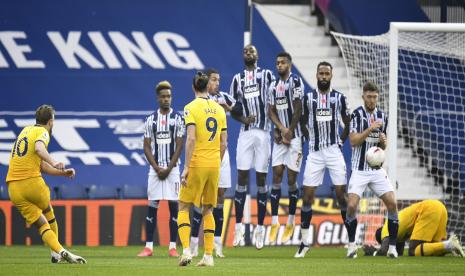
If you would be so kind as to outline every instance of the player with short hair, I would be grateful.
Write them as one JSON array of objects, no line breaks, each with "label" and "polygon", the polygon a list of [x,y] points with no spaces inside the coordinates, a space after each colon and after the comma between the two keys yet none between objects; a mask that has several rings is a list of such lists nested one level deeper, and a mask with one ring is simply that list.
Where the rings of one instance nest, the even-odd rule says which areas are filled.
[{"label": "player with short hair", "polygon": [[9,195],[11,201],[25,219],[28,224],[33,225],[37,227],[44,243],[51,249],[52,259],[52,263],[56,263],[64,260],[70,263],[85,264],[86,260],[82,257],[75,255],[63,248],[58,239],[58,226],[55,218],[54,211],[50,203],[50,190],[41,175],[41,172],[51,175],[60,176],[65,176],[71,178],[75,177],[75,170],[71,168],[66,169],[64,163],[55,161],[50,155],[47,150],[51,135],[55,118],[55,111],[53,107],[49,105],[41,105],[36,111],[36,125],[25,127],[18,136],[12,148],[6,181]]},{"label": "player with short hair", "polygon": [[[217,205],[213,210],[213,215],[215,219],[215,232],[214,236],[215,246],[215,253],[216,257],[223,258],[225,257],[222,250],[223,246],[221,237],[224,219],[224,212],[223,208],[224,200],[224,196],[227,189],[231,187],[231,172],[229,156],[229,152],[227,148],[226,149],[221,163],[220,176],[218,188],[218,201]],[[220,104],[224,108],[225,112],[229,112],[236,101],[228,94],[219,90],[220,78],[219,72],[213,68],[209,68],[205,72],[209,78],[209,81],[207,87],[207,91],[209,94],[209,98]],[[194,206],[193,211],[194,209],[191,228],[191,240],[190,244],[192,256],[194,257],[198,255],[198,237],[202,216],[202,210]]]},{"label": "player with short hair", "polygon": [[[304,114],[302,120],[306,126],[303,130],[306,132],[308,127],[309,149],[304,173],[302,202],[301,213],[301,231],[302,241],[299,248],[294,257],[299,258],[303,258],[310,247],[309,240],[309,230],[313,212],[312,209],[316,188],[323,184],[325,169],[328,169],[333,184],[335,188],[336,198],[341,211],[341,215],[344,221],[346,217],[347,204],[345,195],[347,180],[346,164],[342,153],[341,148],[347,137],[349,131],[350,113],[347,97],[342,93],[331,88],[331,83],[333,72],[333,68],[330,63],[323,61],[318,64],[316,76],[317,80],[317,88],[304,96],[303,105]],[[340,135],[340,125],[344,126],[342,133]]]},{"label": "player with short hair", "polygon": [[302,163],[302,139],[303,137],[300,124],[300,120],[302,112],[302,102],[304,91],[304,84],[301,77],[291,72],[292,64],[292,58],[290,54],[286,52],[280,52],[276,58],[276,65],[279,78],[273,82],[271,87],[269,116],[275,126],[274,133],[274,141],[272,157],[273,181],[270,197],[272,216],[272,224],[269,239],[271,243],[275,243],[280,225],[278,219],[279,202],[281,197],[281,184],[285,168],[287,168],[287,172],[289,203],[289,215],[285,230],[280,243],[286,243],[292,236],[295,226],[295,215],[298,197],[297,177]]},{"label": "player with short hair", "polygon": [[352,148],[352,172],[348,189],[348,202],[347,217],[345,222],[348,229],[349,243],[347,255],[348,258],[357,258],[357,246],[355,242],[355,237],[357,225],[356,212],[358,205],[360,199],[367,186],[384,202],[388,211],[389,248],[387,253],[388,257],[397,258],[396,242],[399,223],[397,209],[397,204],[393,188],[387,176],[386,171],[382,168],[372,168],[368,165],[365,155],[369,148],[376,146],[385,149],[387,145],[386,133],[388,121],[386,114],[377,107],[379,92],[378,87],[372,82],[367,82],[363,87],[363,97],[364,104],[353,111],[351,118],[350,133],[349,137]]},{"label": "player with short hair", "polygon": [[183,248],[183,253],[180,260],[179,266],[187,266],[192,260],[190,249],[190,219],[189,214],[191,206],[203,207],[204,231],[204,242],[205,250],[203,258],[196,266],[214,266],[213,255],[215,222],[212,211],[217,204],[217,196],[220,173],[220,165],[227,146],[227,129],[226,116],[223,108],[216,102],[208,98],[207,86],[209,81],[208,76],[202,72],[197,72],[193,80],[193,88],[196,98],[184,107],[184,116],[187,132],[184,169],[181,178],[181,187],[179,199],[178,227],[179,235]]},{"label": "player with short hair", "polygon": [[267,194],[266,177],[268,170],[270,156],[271,152],[270,132],[270,121],[268,115],[269,88],[274,80],[273,74],[270,70],[257,67],[258,53],[254,45],[248,45],[243,48],[243,59],[246,68],[241,72],[236,74],[233,78],[230,89],[230,95],[237,101],[231,113],[232,117],[242,123],[237,145],[236,161],[238,172],[238,183],[234,197],[235,204],[236,222],[233,246],[237,246],[243,243],[245,230],[242,221],[247,189],[249,182],[249,172],[252,167],[256,172],[258,219],[258,224],[255,231],[255,244],[257,249],[263,248],[265,237],[265,228],[263,224],[266,214]]},{"label": "player with short hair", "polygon": [[[465,257],[460,241],[456,235],[452,234],[448,240],[446,240],[447,236],[446,228],[447,224],[448,216],[447,210],[443,203],[438,200],[426,200],[412,204],[398,212],[399,223],[399,227],[397,235],[397,251],[399,255],[403,255],[405,243],[409,239],[409,256],[444,256],[445,254],[452,253],[457,256],[461,257]],[[386,221],[382,227],[378,228],[375,235],[377,240],[381,245],[381,248],[376,252],[376,256],[385,256],[388,250],[389,244],[388,222]]]},{"label": "player with short hair", "polygon": [[167,200],[170,212],[170,218],[169,223],[170,233],[169,256],[174,257],[178,257],[179,255],[176,250],[177,233],[178,199],[179,195],[180,177],[179,166],[185,132],[184,122],[181,114],[171,108],[172,96],[172,85],[167,81],[162,81],[157,84],[156,89],[157,101],[159,105],[159,109],[146,118],[144,136],[144,153],[150,165],[148,176],[147,194],[148,196],[148,206],[145,224],[146,236],[146,243],[145,247],[137,256],[142,257],[153,256],[153,237],[157,224],[157,214],[160,200]]}]

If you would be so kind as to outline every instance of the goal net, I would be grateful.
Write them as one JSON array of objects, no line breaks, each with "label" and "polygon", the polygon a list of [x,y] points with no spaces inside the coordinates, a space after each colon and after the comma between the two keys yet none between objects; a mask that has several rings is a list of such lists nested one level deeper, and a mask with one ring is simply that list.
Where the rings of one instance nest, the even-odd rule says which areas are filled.
[{"label": "goal net", "polygon": [[[385,166],[392,184],[395,187],[400,209],[416,201],[424,199],[441,199],[448,209],[449,217],[447,231],[458,235],[465,243],[465,54],[465,24],[417,23],[391,23],[390,32],[376,36],[356,36],[337,33],[332,33],[341,50],[347,70],[352,95],[361,95],[363,84],[368,80],[376,82],[380,90],[379,107],[389,115],[387,159]],[[383,222],[385,210],[380,202],[367,193],[367,208],[360,208],[359,213],[364,219],[365,226],[361,228],[360,235],[362,242],[374,243],[373,231]]]}]

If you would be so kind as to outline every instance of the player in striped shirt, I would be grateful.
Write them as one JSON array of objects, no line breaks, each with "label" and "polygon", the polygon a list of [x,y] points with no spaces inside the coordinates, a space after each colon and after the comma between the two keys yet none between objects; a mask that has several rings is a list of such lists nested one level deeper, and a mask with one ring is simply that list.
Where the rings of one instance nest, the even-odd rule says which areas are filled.
[{"label": "player in striped shirt", "polygon": [[147,117],[145,124],[144,141],[144,153],[150,165],[148,177],[148,186],[147,190],[148,198],[148,207],[146,221],[146,243],[145,248],[137,255],[140,257],[152,256],[153,252],[153,237],[157,222],[157,212],[160,200],[168,200],[168,204],[170,212],[170,218],[169,223],[170,233],[169,256],[174,257],[178,257],[179,255],[176,250],[177,232],[177,223],[178,203],[180,184],[180,177],[179,166],[185,132],[184,121],[182,115],[171,108],[172,96],[172,89],[171,84],[167,81],[162,81],[156,85],[157,100],[159,105],[159,109],[151,115]]},{"label": "player in striped shirt", "polygon": [[355,238],[357,225],[356,212],[358,205],[360,199],[367,186],[384,202],[388,211],[389,248],[387,253],[388,257],[397,258],[396,243],[399,223],[398,218],[397,204],[393,188],[387,176],[386,171],[382,168],[373,168],[369,167],[366,161],[365,154],[370,147],[377,146],[383,149],[387,147],[386,133],[388,121],[385,113],[377,108],[377,104],[379,93],[377,86],[371,82],[367,82],[363,87],[363,97],[364,105],[359,107],[352,112],[350,127],[350,142],[352,146],[352,172],[348,189],[348,202],[347,217],[345,221],[348,232],[349,242],[347,258],[357,258],[357,246],[355,242]]},{"label": "player in striped shirt", "polygon": [[[222,243],[221,236],[223,227],[224,215],[223,207],[224,201],[224,196],[227,189],[231,187],[231,172],[229,154],[227,147],[221,162],[220,177],[218,188],[218,200],[217,205],[213,210],[213,215],[215,219],[215,231],[214,236],[215,252],[217,257],[221,258],[225,257],[222,251]],[[222,106],[226,112],[231,111],[233,104],[234,106],[235,101],[229,94],[219,91],[220,75],[216,69],[210,68],[205,71],[209,79],[207,90],[210,98]],[[202,210],[194,206],[193,210],[194,210],[191,226],[191,244],[190,242],[191,252],[193,257],[198,256],[198,237],[202,216]]]},{"label": "player in striped shirt", "polygon": [[254,168],[256,172],[256,183],[258,187],[257,197],[258,217],[258,225],[255,231],[255,243],[257,250],[263,247],[265,235],[265,228],[263,224],[266,213],[267,193],[266,179],[271,151],[270,132],[270,122],[268,116],[268,102],[269,98],[268,94],[270,86],[274,80],[274,76],[270,70],[264,69],[257,67],[258,53],[254,45],[246,45],[243,50],[243,57],[246,68],[241,72],[236,74],[233,78],[230,89],[230,95],[237,101],[233,111],[238,108],[239,112],[231,112],[232,117],[242,123],[241,129],[238,140],[236,158],[238,173],[238,183],[235,194],[235,206],[236,218],[235,233],[233,245],[237,246],[243,243],[244,231],[242,220],[250,169]]},{"label": "player in striped shirt", "polygon": [[291,73],[292,62],[292,58],[289,53],[283,52],[277,55],[276,65],[279,78],[273,82],[271,89],[269,114],[271,119],[275,126],[274,133],[274,141],[272,157],[273,177],[273,184],[270,196],[272,215],[272,224],[269,239],[271,243],[275,243],[280,225],[278,219],[278,211],[281,194],[281,184],[285,167],[287,170],[287,175],[289,194],[289,215],[285,230],[280,243],[286,243],[292,236],[295,226],[295,215],[298,196],[297,182],[297,176],[300,170],[302,159],[302,133],[300,124],[300,120],[302,112],[302,100],[304,92],[304,85],[302,80],[298,75]]},{"label": "player in striped shirt", "polygon": [[[340,149],[348,135],[350,119],[350,113],[347,99],[344,94],[331,88],[332,70],[332,65],[324,61],[318,64],[317,69],[317,88],[304,96],[303,107],[304,111],[303,120],[308,127],[309,141],[309,148],[304,175],[303,190],[301,213],[301,228],[302,242],[295,256],[297,258],[303,258],[309,249],[309,229],[312,217],[312,206],[314,199],[314,195],[316,188],[322,184],[326,167],[329,171],[332,182],[335,187],[336,197],[341,211],[341,215],[344,222],[346,213],[347,205],[345,197],[345,193],[347,181],[345,160]],[[340,125],[345,125],[341,135],[339,132]]]}]

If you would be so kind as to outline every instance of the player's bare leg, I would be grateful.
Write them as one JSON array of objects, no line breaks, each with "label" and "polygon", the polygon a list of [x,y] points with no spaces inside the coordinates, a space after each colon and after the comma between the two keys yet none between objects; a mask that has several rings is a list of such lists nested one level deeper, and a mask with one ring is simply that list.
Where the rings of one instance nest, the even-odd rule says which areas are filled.
[{"label": "player's bare leg", "polygon": [[387,192],[380,197],[386,206],[388,213],[388,221],[389,243],[389,247],[387,255],[390,258],[397,258],[398,254],[396,248],[398,228],[399,226],[398,216],[397,203],[394,192]]},{"label": "player's bare leg", "polygon": [[278,165],[273,167],[273,175],[272,188],[270,194],[270,199],[272,218],[272,222],[270,234],[269,239],[271,245],[276,243],[278,233],[280,226],[278,214],[279,207],[279,203],[281,196],[281,185],[284,171],[285,167],[284,165]]},{"label": "player's bare leg", "polygon": [[297,204],[298,197],[297,178],[298,172],[293,171],[288,168],[287,173],[288,171],[288,184],[289,206],[289,213],[288,220],[286,224],[286,227],[281,240],[281,243],[285,243],[289,241],[294,233],[295,225],[295,216]]}]

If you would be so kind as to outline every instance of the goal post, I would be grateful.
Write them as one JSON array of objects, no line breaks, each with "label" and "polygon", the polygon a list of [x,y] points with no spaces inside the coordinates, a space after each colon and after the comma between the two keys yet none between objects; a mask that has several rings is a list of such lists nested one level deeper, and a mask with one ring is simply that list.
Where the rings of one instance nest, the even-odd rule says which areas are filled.
[{"label": "goal post", "polygon": [[[444,201],[449,212],[448,231],[456,233],[465,241],[465,72],[465,24],[451,23],[413,23],[391,22],[389,33],[373,36],[357,36],[331,32],[339,46],[347,71],[350,95],[361,95],[363,84],[369,80],[374,81],[380,90],[379,107],[388,114],[388,146],[385,165],[391,183],[397,190],[400,208],[422,199],[440,199]],[[378,200],[378,205],[369,191],[366,195],[370,208],[360,209],[360,214],[365,217],[365,231],[374,228],[384,216],[385,210]],[[360,233],[364,242],[373,243],[373,237],[371,233]]]}]

